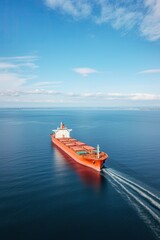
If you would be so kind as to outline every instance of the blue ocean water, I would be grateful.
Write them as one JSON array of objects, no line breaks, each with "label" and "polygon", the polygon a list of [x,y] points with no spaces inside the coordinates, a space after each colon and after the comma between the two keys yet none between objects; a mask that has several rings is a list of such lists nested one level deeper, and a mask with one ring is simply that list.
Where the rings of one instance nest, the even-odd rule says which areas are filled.
[{"label": "blue ocean water", "polygon": [[[40,239],[120,239],[126,240],[130,239],[143,240],[160,239],[160,111],[138,111],[73,109],[0,109],[0,116],[0,236],[0,240],[19,239],[27,240]],[[105,169],[100,173],[78,164],[56,147],[52,145],[50,137],[51,130],[56,128],[62,120],[68,127],[73,129],[72,136],[92,146],[100,145],[101,150],[106,151],[110,158],[105,165]]]}]

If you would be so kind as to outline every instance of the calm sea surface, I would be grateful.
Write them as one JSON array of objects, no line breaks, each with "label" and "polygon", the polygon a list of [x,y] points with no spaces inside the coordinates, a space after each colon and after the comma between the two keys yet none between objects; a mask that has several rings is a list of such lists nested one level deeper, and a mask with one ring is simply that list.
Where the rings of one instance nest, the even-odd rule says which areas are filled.
[{"label": "calm sea surface", "polygon": [[[0,109],[0,230],[0,240],[66,239],[100,239],[147,240],[160,239],[160,111],[129,111],[89,110],[19,109]],[[109,154],[109,159],[101,173],[78,164],[60,150],[52,145],[50,137],[51,130],[56,128],[62,120],[68,127],[73,129],[72,136],[92,146],[99,144],[101,149]]]}]

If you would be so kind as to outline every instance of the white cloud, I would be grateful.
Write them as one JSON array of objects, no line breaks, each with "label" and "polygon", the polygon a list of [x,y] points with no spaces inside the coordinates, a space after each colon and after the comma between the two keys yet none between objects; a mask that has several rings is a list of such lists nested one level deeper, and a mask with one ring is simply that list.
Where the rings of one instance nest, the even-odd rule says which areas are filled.
[{"label": "white cloud", "polygon": [[147,69],[149,70],[144,70],[139,72],[139,74],[153,74],[160,73],[160,69]]},{"label": "white cloud", "polygon": [[145,93],[130,93],[126,94],[122,93],[84,93],[86,94],[82,94],[82,96],[87,98],[90,97],[98,99],[113,100],[121,100],[125,101],[132,100],[130,101],[142,100],[146,101],[147,100],[160,100],[160,95]]},{"label": "white cloud", "polygon": [[39,67],[35,64],[30,62],[22,63],[16,63],[4,62],[0,62],[0,69],[1,71],[4,70],[6,71],[7,70],[19,69],[24,68],[22,69],[27,68],[34,69]]},{"label": "white cloud", "polygon": [[130,29],[134,27],[134,26],[137,22],[137,20],[140,16],[140,14],[135,12],[129,11],[126,10],[128,9],[120,8],[116,10],[113,16],[112,22],[112,26],[116,29],[124,28],[126,29]]},{"label": "white cloud", "polygon": [[14,89],[10,90],[10,89],[5,90],[1,90],[0,93],[1,95],[6,96],[13,96],[17,95],[18,96],[33,95],[45,95],[43,96],[48,95],[53,95],[51,96],[60,95],[65,95],[64,93],[52,90],[38,89],[38,88],[36,89]]},{"label": "white cloud", "polygon": [[46,0],[46,5],[53,9],[59,9],[64,12],[73,16],[74,17],[84,17],[88,16],[91,12],[91,4],[87,2],[89,1],[83,0],[79,0],[75,1],[71,0]]},{"label": "white cloud", "polygon": [[89,92],[81,94],[81,97],[90,98],[100,98],[100,97],[104,98],[105,94],[101,93],[102,92],[92,93]]},{"label": "white cloud", "polygon": [[64,82],[60,81],[46,81],[42,82],[38,82],[32,85],[33,88],[33,86],[38,87],[42,87],[42,88],[54,86],[60,85]]},{"label": "white cloud", "polygon": [[136,94],[131,94],[130,96],[130,100],[160,100],[160,95],[151,94],[145,93],[134,93]]},{"label": "white cloud", "polygon": [[[160,95],[156,94],[146,93],[119,93],[115,92],[111,93],[104,93],[100,92],[94,93],[94,92],[74,93],[69,93],[51,90],[39,89],[31,89],[29,90],[12,90],[0,91],[0,96],[3,97],[11,97],[13,100],[16,97],[23,99],[24,95],[26,102],[32,99],[35,101],[39,101],[43,102],[45,100],[50,101],[54,101],[54,99],[64,99],[64,101],[70,99],[74,100],[79,99],[79,101],[90,99],[92,99],[92,101],[102,101],[103,103],[106,101],[111,100],[120,101],[118,100],[127,101],[147,101],[160,100]],[[33,97],[35,98],[30,98]]]},{"label": "white cloud", "polygon": [[100,13],[94,17],[95,22],[99,24],[104,23],[109,23],[111,24],[113,28],[118,29],[122,28],[129,29],[133,28],[137,23],[137,22],[141,17],[141,13],[136,11],[134,11],[134,6],[133,8],[132,0],[129,4],[126,0],[126,4],[124,4],[123,1],[115,1],[115,3],[111,4],[109,0],[100,1],[98,2],[100,9]]},{"label": "white cloud", "polygon": [[0,57],[0,71],[5,70],[5,71],[7,70],[22,69],[27,68],[34,69],[38,67],[35,63],[36,60],[38,59],[37,56],[17,56],[13,57]]},{"label": "white cloud", "polygon": [[124,29],[128,30],[134,28],[132,27],[137,27],[140,34],[146,38],[151,41],[160,40],[160,0],[120,0],[122,1],[117,0],[113,1],[109,0],[95,0],[91,1],[85,0],[67,0],[69,1],[63,0],[44,0],[47,6],[54,10],[59,10],[59,11],[80,19],[89,18],[93,21],[98,24],[107,23],[105,24],[110,24],[113,28],[118,29]]},{"label": "white cloud", "polygon": [[34,89],[32,90],[26,90],[20,91],[20,94],[24,95],[23,94],[38,95],[61,95],[61,92],[56,91],[52,90],[38,89]]},{"label": "white cloud", "polygon": [[17,65],[13,64],[14,63],[0,62],[0,70],[12,69],[17,68]]},{"label": "white cloud", "polygon": [[27,80],[32,79],[36,77],[33,73],[34,69],[38,67],[35,63],[36,60],[38,59],[37,56],[17,56],[13,57],[0,57],[0,89],[7,90],[11,90],[18,89],[23,86],[26,82]]},{"label": "white cloud", "polygon": [[144,0],[145,6],[146,4],[147,10],[148,10],[146,16],[145,14],[142,23],[140,24],[140,28],[142,35],[146,37],[148,40],[153,41],[160,39],[160,0]]},{"label": "white cloud", "polygon": [[90,74],[97,73],[97,70],[90,68],[76,68],[74,69],[73,70],[73,71],[83,76],[88,76]]},{"label": "white cloud", "polygon": [[0,73],[0,87],[1,91],[3,88],[4,90],[7,89],[11,89],[13,90],[18,88],[24,84],[26,79],[17,75],[18,74],[12,73]]}]

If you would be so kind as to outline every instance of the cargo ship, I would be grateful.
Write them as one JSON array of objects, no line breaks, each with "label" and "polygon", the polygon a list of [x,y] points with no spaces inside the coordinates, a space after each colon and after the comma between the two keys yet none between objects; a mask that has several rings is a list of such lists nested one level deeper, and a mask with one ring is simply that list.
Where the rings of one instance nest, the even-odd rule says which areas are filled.
[{"label": "cargo ship", "polygon": [[70,135],[70,131],[71,133],[72,129],[68,129],[62,122],[59,127],[55,130],[51,130],[55,133],[50,134],[53,143],[67,154],[74,160],[79,163],[87,167],[93,168],[94,169],[98,171],[101,171],[105,162],[108,157],[107,153],[100,151],[99,145],[97,145],[97,148],[90,146],[85,143],[73,138]]}]

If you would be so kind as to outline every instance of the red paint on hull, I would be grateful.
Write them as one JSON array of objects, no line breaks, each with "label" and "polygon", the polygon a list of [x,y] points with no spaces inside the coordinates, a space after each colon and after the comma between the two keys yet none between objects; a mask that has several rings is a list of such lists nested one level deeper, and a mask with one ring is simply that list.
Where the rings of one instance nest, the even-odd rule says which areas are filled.
[{"label": "red paint on hull", "polygon": [[[92,150],[95,148],[89,146],[85,144],[81,146],[79,145],[80,143],[78,140],[77,144],[76,143],[77,140],[70,138],[66,138],[62,139],[55,138],[55,134],[51,134],[51,138],[53,143],[61,149],[73,159],[77,162],[83,165],[94,169],[98,171],[100,171],[102,168],[105,161],[108,157],[108,156],[106,153],[102,152],[100,152],[99,157],[100,158],[98,158],[96,153]],[[86,152],[86,153],[82,155],[78,155],[78,147],[82,150],[86,150],[86,148],[91,149]],[[72,143],[74,142],[77,147],[77,149],[76,150],[75,146],[70,145],[71,141]]]}]

